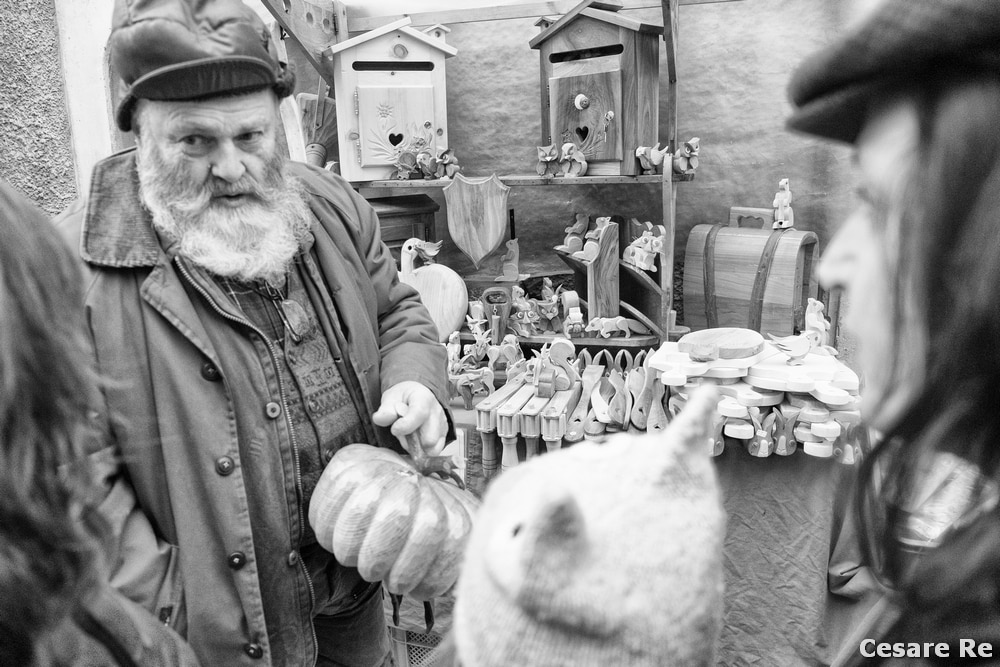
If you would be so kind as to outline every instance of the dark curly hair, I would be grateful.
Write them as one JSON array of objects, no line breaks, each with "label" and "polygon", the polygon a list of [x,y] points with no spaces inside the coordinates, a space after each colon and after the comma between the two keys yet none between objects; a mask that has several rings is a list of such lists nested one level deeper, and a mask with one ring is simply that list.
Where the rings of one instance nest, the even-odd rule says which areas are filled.
[{"label": "dark curly hair", "polygon": [[101,571],[99,539],[103,529],[87,498],[91,485],[78,471],[85,449],[85,439],[90,437],[88,400],[95,388],[85,347],[80,268],[50,222],[28,201],[0,181],[0,500],[0,665],[52,665],[57,661],[46,648],[46,637],[75,612]]}]

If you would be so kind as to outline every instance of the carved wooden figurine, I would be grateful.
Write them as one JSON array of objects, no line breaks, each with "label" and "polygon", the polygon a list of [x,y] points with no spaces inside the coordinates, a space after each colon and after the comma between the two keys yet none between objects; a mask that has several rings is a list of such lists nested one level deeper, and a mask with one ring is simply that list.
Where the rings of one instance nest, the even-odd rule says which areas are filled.
[{"label": "carved wooden figurine", "polygon": [[548,177],[553,177],[559,175],[560,170],[559,159],[559,151],[555,144],[537,147],[537,153],[538,161],[536,165],[536,171],[539,176]]},{"label": "carved wooden figurine", "polygon": [[507,326],[510,331],[519,336],[531,336],[538,332],[538,323],[540,318],[535,303],[527,299],[524,290],[518,285],[512,285],[511,310]]},{"label": "carved wooden figurine", "polygon": [[563,244],[555,247],[554,249],[569,253],[577,252],[583,248],[583,235],[586,233],[590,223],[590,216],[582,213],[577,213],[573,224],[564,228],[565,236]]},{"label": "carved wooden figurine", "polygon": [[583,152],[572,142],[567,142],[562,145],[559,158],[560,170],[561,175],[565,177],[573,177],[584,176],[587,172],[588,165],[587,160]]},{"label": "carved wooden figurine", "polygon": [[662,252],[663,240],[662,235],[655,235],[650,231],[645,231],[642,235],[631,242],[625,249],[622,256],[623,262],[635,267],[653,272],[657,271],[655,264],[656,257]]},{"label": "carved wooden figurine", "polygon": [[662,173],[662,166],[666,156],[669,152],[669,148],[659,149],[660,143],[659,141],[653,147],[641,146],[636,149],[635,154],[639,161],[643,174],[651,174]]},{"label": "carved wooden figurine", "polygon": [[[431,242],[412,237],[406,241],[400,250],[400,281],[410,285],[420,294],[421,300],[427,308],[438,330],[440,342],[444,342],[452,332],[460,328],[467,310],[468,294],[464,280],[453,270],[445,266],[433,263],[433,257],[437,255],[441,247],[441,242]],[[415,260],[419,257],[425,262],[424,266],[415,267]]]},{"label": "carved wooden figurine", "polygon": [[788,356],[787,365],[801,365],[806,355],[817,347],[819,343],[819,334],[815,330],[807,330],[797,335],[782,337],[776,337],[769,333],[768,335],[775,346],[782,352]]},{"label": "carved wooden figurine", "polygon": [[586,327],[586,332],[595,332],[603,338],[608,338],[615,334],[622,333],[624,337],[629,338],[633,332],[641,334],[650,334],[649,330],[636,320],[622,316],[615,317],[597,317],[590,320]]},{"label": "carved wooden figurine", "polygon": [[774,221],[772,227],[774,229],[780,229],[789,228],[794,226],[794,218],[793,211],[791,207],[791,194],[789,186],[789,181],[786,177],[779,181],[779,188],[775,195],[772,205],[774,210]]},{"label": "carved wooden figurine", "polygon": [[819,336],[819,346],[822,347],[828,346],[829,336],[831,325],[830,321],[826,319],[823,313],[824,309],[824,304],[819,300],[809,297],[807,303],[804,319],[804,325],[806,329],[816,331]]},{"label": "carved wooden figurine", "polygon": [[682,147],[678,148],[673,157],[673,168],[674,172],[683,174],[694,170],[698,167],[699,161],[700,139],[695,137],[684,143]]},{"label": "carved wooden figurine", "polygon": [[501,274],[494,279],[495,282],[517,282],[529,278],[528,274],[518,274],[519,258],[518,239],[509,239],[506,243],[507,250],[501,261]]}]

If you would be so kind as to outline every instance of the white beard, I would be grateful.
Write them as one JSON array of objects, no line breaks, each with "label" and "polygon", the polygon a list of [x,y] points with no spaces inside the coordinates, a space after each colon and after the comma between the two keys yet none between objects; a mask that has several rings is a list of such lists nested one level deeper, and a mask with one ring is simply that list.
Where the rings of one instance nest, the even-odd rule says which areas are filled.
[{"label": "white beard", "polygon": [[[283,173],[281,157],[275,156],[269,160],[265,182],[260,184],[247,174],[234,185],[211,177],[208,183],[191,183],[181,166],[168,164],[152,141],[140,142],[137,160],[141,199],[152,215],[154,228],[177,244],[178,254],[215,275],[245,281],[265,280],[276,287],[283,286],[287,270],[299,249],[301,240],[310,229],[312,217],[299,182]],[[243,205],[233,208],[212,201],[213,193],[254,193]]]}]

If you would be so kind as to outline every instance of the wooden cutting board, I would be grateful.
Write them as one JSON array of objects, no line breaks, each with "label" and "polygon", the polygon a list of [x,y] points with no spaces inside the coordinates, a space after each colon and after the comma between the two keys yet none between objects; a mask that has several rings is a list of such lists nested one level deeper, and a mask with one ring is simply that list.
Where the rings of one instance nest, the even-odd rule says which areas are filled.
[{"label": "wooden cutting board", "polygon": [[438,341],[444,343],[451,333],[461,328],[468,310],[468,292],[464,281],[453,269],[437,264],[429,264],[417,268],[407,275],[400,275],[400,280],[414,287],[419,294],[438,330]]},{"label": "wooden cutting board", "polygon": [[741,328],[712,328],[692,332],[684,335],[678,341],[678,351],[687,353],[694,360],[733,359],[743,359],[759,353],[763,349],[764,339],[761,334],[753,330]]}]

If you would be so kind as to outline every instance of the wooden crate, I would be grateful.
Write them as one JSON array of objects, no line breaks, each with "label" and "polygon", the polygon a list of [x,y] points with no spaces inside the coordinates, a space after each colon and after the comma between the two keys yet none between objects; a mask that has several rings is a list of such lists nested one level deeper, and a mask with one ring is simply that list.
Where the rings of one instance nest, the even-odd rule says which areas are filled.
[{"label": "wooden crate", "polygon": [[790,335],[802,329],[807,298],[816,296],[817,288],[812,275],[818,240],[813,232],[794,229],[777,230],[702,224],[693,227],[686,246],[683,289],[684,303],[684,324],[694,330],[712,327],[743,327],[777,335]]}]

